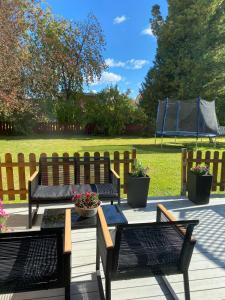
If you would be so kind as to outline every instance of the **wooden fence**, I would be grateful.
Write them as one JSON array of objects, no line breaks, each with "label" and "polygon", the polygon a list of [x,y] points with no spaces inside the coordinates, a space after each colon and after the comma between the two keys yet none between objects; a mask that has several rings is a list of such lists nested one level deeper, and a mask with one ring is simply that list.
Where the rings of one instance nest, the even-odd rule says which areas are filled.
[{"label": "wooden fence", "polygon": [[[8,200],[15,200],[15,198],[19,198],[21,200],[27,200],[27,185],[28,179],[36,170],[38,166],[38,162],[39,158],[33,153],[29,154],[28,160],[26,160],[23,153],[19,153],[17,156],[17,160],[13,162],[12,154],[6,152],[5,156],[5,161],[0,161],[0,198]],[[97,158],[101,156],[110,157],[111,161],[111,165],[120,176],[121,178],[121,188],[123,188],[123,192],[126,193],[127,174],[131,171],[131,167],[136,157],[136,150],[132,150],[131,152],[127,151],[120,153],[116,150],[111,156],[109,152],[105,152],[101,154],[98,151],[91,155],[88,151],[82,154],[74,153],[76,157],[82,156],[86,157],[93,156]],[[67,153],[63,153],[64,158],[70,155]],[[60,156],[56,153],[53,153],[52,156]],[[46,156],[46,152],[39,155],[42,156]]]},{"label": "wooden fence", "polygon": [[84,129],[81,126],[73,124],[61,124],[57,122],[48,122],[44,123],[38,123],[34,129],[34,132],[41,134],[58,134],[62,133],[69,134],[69,133],[80,134],[84,133]]},{"label": "wooden fence", "polygon": [[207,151],[203,154],[200,150],[195,152],[191,151],[187,151],[187,149],[182,149],[181,164],[181,194],[185,196],[187,189],[187,176],[188,172],[192,167],[192,166],[203,163],[209,166],[210,170],[210,172],[213,176],[212,183],[212,191],[225,191],[225,151],[220,154],[219,151]]}]

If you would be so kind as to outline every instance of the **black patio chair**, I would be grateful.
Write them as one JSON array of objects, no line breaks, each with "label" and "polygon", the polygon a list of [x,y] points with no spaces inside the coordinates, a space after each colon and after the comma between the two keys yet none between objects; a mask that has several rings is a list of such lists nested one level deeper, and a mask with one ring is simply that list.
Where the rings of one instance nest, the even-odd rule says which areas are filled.
[{"label": "black patio chair", "polygon": [[100,257],[102,262],[105,278],[105,296],[106,300],[111,300],[111,281],[116,280],[155,276],[160,276],[168,288],[169,292],[173,292],[169,283],[164,275],[183,274],[185,295],[186,300],[190,299],[190,295],[188,274],[188,270],[193,250],[196,241],[192,236],[193,227],[198,224],[199,220],[176,221],[172,214],[166,210],[163,205],[157,205],[157,221],[153,223],[145,223],[118,225],[115,230],[110,232],[108,228],[101,208],[98,209],[97,243],[96,264],[97,275],[99,283],[100,291],[103,291],[100,272]]},{"label": "black patio chair", "polygon": [[71,210],[67,208],[65,219],[65,231],[57,229],[48,230],[4,233],[0,234],[0,293],[3,294],[24,292],[38,290],[44,290],[54,288],[60,288],[65,287],[65,299],[70,300],[70,288],[71,266],[70,262],[71,252]]}]

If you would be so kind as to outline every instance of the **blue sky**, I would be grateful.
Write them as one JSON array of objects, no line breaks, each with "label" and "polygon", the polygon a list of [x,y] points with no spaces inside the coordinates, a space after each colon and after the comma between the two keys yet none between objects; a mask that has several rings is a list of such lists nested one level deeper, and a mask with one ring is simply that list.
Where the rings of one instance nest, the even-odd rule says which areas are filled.
[{"label": "blue sky", "polygon": [[48,0],[49,5],[51,6],[54,13],[69,19],[78,20],[83,20],[87,17],[88,13],[93,13],[98,19],[105,35],[106,43],[106,48],[104,55],[108,68],[102,75],[100,82],[96,82],[88,87],[86,90],[98,91],[107,86],[113,84],[117,84],[122,92],[126,91],[129,88],[131,92],[130,96],[134,98],[137,96],[141,82],[143,82],[145,75],[153,63],[157,45],[155,37],[151,33],[149,26],[149,21],[152,4],[160,4],[162,15],[166,17],[167,11],[167,0]]}]

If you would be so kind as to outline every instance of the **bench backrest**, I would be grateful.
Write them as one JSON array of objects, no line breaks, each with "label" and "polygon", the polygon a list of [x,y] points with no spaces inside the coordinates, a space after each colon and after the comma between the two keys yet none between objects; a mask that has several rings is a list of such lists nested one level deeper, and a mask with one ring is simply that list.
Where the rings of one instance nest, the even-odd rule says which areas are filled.
[{"label": "bench backrest", "polygon": [[41,157],[39,161],[39,175],[40,173],[39,183],[42,185],[58,185],[81,184],[106,183],[111,182],[110,173],[110,157],[98,157],[100,158],[92,157]]}]

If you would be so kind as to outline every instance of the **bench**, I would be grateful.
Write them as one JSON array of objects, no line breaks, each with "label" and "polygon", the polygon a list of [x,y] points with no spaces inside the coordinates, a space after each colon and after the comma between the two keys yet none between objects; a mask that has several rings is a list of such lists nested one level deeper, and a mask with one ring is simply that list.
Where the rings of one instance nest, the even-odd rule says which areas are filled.
[{"label": "bench", "polygon": [[[97,192],[101,201],[110,201],[112,205],[114,200],[120,204],[120,177],[114,170],[110,168],[110,161],[109,157],[67,157],[69,156],[61,157],[46,157],[42,156],[39,161],[39,170],[32,175],[28,182],[28,208],[29,212],[28,219],[28,226],[31,228],[38,210],[40,204],[47,204],[70,203],[74,193]],[[37,207],[33,211],[33,204]]]}]

